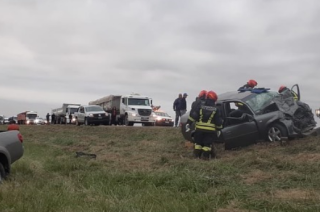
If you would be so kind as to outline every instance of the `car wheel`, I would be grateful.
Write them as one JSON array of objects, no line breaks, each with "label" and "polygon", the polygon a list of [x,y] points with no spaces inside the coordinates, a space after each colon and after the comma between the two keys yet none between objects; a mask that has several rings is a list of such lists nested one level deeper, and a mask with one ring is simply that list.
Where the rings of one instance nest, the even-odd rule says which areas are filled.
[{"label": "car wheel", "polygon": [[0,184],[6,177],[6,173],[3,165],[0,163]]},{"label": "car wheel", "polygon": [[275,123],[276,124],[272,124],[268,129],[267,134],[267,140],[271,142],[280,141],[281,141],[283,137],[287,137],[287,129],[283,126],[281,124]]}]

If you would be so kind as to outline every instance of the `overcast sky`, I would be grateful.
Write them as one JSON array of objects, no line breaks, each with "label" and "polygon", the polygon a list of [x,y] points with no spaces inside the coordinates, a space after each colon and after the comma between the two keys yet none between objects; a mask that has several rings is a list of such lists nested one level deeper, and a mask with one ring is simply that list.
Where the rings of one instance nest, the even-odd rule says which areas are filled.
[{"label": "overcast sky", "polygon": [[315,0],[174,0],[9,0],[0,0],[0,113],[10,117],[26,110],[38,111],[41,117],[52,109],[61,106],[63,102],[87,104],[91,101],[112,94],[127,94],[135,92],[152,97],[155,105],[160,105],[173,117],[172,104],[178,93],[188,93],[188,109],[200,90],[205,89],[221,93],[237,89],[251,79],[258,81],[258,87],[266,87],[277,90],[280,85],[291,86],[296,83],[300,85],[302,100],[310,105],[313,111],[320,106],[319,94],[320,90],[320,1]]}]

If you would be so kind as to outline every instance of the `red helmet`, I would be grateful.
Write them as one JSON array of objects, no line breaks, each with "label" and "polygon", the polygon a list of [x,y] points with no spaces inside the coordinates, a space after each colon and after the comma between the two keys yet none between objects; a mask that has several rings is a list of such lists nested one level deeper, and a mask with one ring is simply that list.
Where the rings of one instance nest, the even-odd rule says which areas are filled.
[{"label": "red helmet", "polygon": [[213,99],[211,100],[217,101],[218,98],[216,93],[213,91],[209,91],[207,94],[207,99]]},{"label": "red helmet", "polygon": [[256,86],[257,86],[257,82],[256,81],[251,79],[251,81],[250,79],[247,83],[248,86],[252,88]]},{"label": "red helmet", "polygon": [[198,96],[198,98],[204,99],[204,97],[205,99],[207,95],[207,91],[206,90],[202,90],[202,92],[201,90]]},{"label": "red helmet", "polygon": [[287,87],[283,85],[281,86],[280,87],[278,91],[280,93],[286,89]]}]

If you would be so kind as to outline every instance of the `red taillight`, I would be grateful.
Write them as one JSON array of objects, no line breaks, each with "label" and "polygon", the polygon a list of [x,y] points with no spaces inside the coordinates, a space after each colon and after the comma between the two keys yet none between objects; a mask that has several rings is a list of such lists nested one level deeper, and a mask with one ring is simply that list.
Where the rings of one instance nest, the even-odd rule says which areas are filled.
[{"label": "red taillight", "polygon": [[18,132],[18,137],[21,143],[23,143],[23,138],[21,134],[19,133]]}]

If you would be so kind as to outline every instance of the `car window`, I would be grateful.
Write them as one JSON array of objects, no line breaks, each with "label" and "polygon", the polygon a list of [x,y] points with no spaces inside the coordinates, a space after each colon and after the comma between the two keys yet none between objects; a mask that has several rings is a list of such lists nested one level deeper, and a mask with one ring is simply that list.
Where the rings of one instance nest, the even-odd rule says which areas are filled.
[{"label": "car window", "polygon": [[255,113],[258,113],[263,109],[269,105],[272,100],[278,93],[276,92],[265,92],[267,93],[263,93],[253,96],[249,99],[245,101],[251,108]]}]

